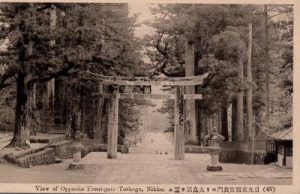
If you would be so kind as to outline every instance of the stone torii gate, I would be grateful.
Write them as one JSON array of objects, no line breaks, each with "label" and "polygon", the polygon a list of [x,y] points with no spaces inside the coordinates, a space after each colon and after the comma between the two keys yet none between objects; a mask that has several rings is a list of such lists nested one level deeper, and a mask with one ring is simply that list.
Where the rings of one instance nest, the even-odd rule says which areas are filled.
[{"label": "stone torii gate", "polygon": [[[202,99],[202,94],[184,94],[184,86],[189,86],[202,85],[204,80],[208,75],[208,73],[201,75],[197,76],[185,77],[156,77],[152,78],[144,77],[130,77],[108,76],[101,75],[89,72],[87,72],[88,78],[86,79],[91,79],[99,81],[99,84],[108,85],[110,86],[109,93],[97,93],[95,94],[105,98],[109,98],[108,126],[107,153],[107,157],[110,159],[117,159],[118,122],[119,99],[123,99],[127,98],[136,99],[140,98],[149,99],[166,99],[175,100],[174,113],[175,139],[175,149],[174,160],[184,160],[185,145],[185,141],[184,114],[184,99]],[[175,94],[167,94],[123,93],[119,93],[119,86],[136,86],[134,85],[151,86],[175,86]]]}]

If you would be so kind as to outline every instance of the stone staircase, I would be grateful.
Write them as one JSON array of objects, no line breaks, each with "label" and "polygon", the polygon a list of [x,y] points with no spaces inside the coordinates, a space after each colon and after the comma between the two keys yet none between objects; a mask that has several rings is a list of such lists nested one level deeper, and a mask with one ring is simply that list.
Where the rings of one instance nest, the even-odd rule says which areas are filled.
[{"label": "stone staircase", "polygon": [[72,157],[72,154],[70,150],[71,150],[70,145],[71,147],[71,141],[69,140],[63,140],[61,141],[60,141],[50,144],[49,147],[54,149],[55,155],[58,158],[63,159],[67,159]]},{"label": "stone staircase", "polygon": [[[43,165],[55,163],[64,159],[68,159],[72,158],[71,147],[72,140],[67,140],[65,135],[63,134],[38,133],[36,136],[30,136],[30,148],[24,150],[22,149],[17,149],[13,147],[9,148],[4,148],[0,150],[0,159],[5,158],[9,162],[13,164],[17,165],[21,167],[27,168],[38,165]],[[98,143],[98,140],[94,139],[84,139],[81,141],[85,148],[82,151],[82,158],[91,152],[107,152],[107,145],[105,144]],[[129,145],[118,145],[118,152],[121,152],[123,154],[129,154]]]},{"label": "stone staircase", "polygon": [[70,140],[66,140],[66,136],[61,134],[39,134],[35,136],[31,136],[30,140],[31,144],[30,143],[30,148],[23,150],[22,149],[18,150],[14,148],[5,148],[1,150],[2,154],[7,161],[16,165],[27,168],[33,166],[39,165],[43,165],[55,163],[60,160],[63,159],[71,158],[71,152],[70,148],[71,142]]}]

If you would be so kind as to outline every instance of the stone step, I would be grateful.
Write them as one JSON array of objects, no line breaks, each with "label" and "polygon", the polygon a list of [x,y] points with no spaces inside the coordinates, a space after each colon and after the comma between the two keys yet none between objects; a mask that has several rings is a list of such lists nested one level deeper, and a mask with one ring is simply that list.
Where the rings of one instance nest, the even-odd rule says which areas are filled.
[{"label": "stone step", "polygon": [[34,145],[38,145],[40,146],[36,146],[32,149],[29,149],[23,150],[18,153],[15,154],[15,158],[17,159],[22,157],[36,153],[41,151],[48,147],[48,145],[46,144],[36,144]]},{"label": "stone step", "polygon": [[30,139],[30,143],[47,143],[51,144],[62,141],[66,139],[66,135],[62,134],[39,134],[35,136],[31,136]]},{"label": "stone step", "polygon": [[9,149],[4,157],[7,161],[13,164],[15,164],[22,167],[31,167],[31,166],[47,164],[55,163],[55,152],[54,148],[50,148],[49,149],[48,144],[45,144],[41,146],[34,145],[35,148],[31,148],[24,150],[19,150],[21,151],[16,150],[13,148],[6,148],[4,149]]},{"label": "stone step", "polygon": [[[70,148],[72,141],[65,139],[65,135],[59,135],[40,134],[31,137],[31,141],[30,148],[24,150],[22,149],[17,149],[13,147],[6,148],[1,151],[1,155],[9,162],[18,165],[22,167],[29,167],[37,165],[43,165],[47,164],[56,163],[56,159],[67,159],[72,157],[71,148]],[[31,143],[33,142],[45,142],[43,143]]]},{"label": "stone step", "polygon": [[15,160],[24,156],[38,152],[48,147],[48,144],[44,144],[36,143],[37,144],[32,144],[31,143],[30,148],[24,149],[18,148],[18,149],[14,147],[6,147],[0,150],[0,157],[3,157],[9,160]]},{"label": "stone step", "polygon": [[22,167],[28,168],[29,167],[38,165],[42,165],[51,164],[56,162],[55,157],[55,152],[54,148],[45,148],[45,149],[38,152],[34,153],[21,157],[16,160],[16,164]]}]

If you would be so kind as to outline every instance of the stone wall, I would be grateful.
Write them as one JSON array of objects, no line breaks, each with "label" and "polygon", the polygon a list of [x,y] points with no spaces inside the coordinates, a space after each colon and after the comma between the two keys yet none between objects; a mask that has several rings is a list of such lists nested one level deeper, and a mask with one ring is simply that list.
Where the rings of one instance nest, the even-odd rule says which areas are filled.
[{"label": "stone wall", "polygon": [[38,165],[42,165],[55,163],[55,152],[53,148],[45,148],[44,150],[24,156],[17,158],[11,155],[6,155],[5,158],[10,162],[14,164],[16,164],[22,167],[28,167]]},{"label": "stone wall", "polygon": [[[97,143],[96,144],[97,140],[91,139],[86,139],[81,141],[81,142],[84,146],[84,150],[82,150],[82,157],[86,156],[88,153],[93,152],[107,152],[107,144]],[[117,151],[122,153],[123,154],[129,153],[129,149],[128,145],[122,145],[118,144]]]},{"label": "stone wall", "polygon": [[68,140],[66,140],[56,143],[50,145],[51,148],[54,148],[55,152],[55,156],[59,158],[64,159],[72,158],[71,148],[70,147],[72,142]]},{"label": "stone wall", "polygon": [[[219,156],[220,160],[220,162],[227,163],[252,164],[252,143],[251,141],[247,141],[245,142],[222,142],[221,147],[222,147],[222,151]],[[277,157],[272,153],[268,153],[266,149],[266,141],[261,139],[255,141],[254,148],[254,164],[267,164],[274,161],[274,157]]]},{"label": "stone wall", "polygon": [[185,148],[185,153],[200,153],[205,154],[209,153],[207,148],[202,146],[196,146],[190,145],[186,145]]},{"label": "stone wall", "polygon": [[[221,153],[219,155],[219,161],[222,163],[230,163],[247,164],[251,164],[252,160],[252,152],[244,150],[229,150],[223,149]],[[265,164],[267,163],[266,159],[267,157],[267,153],[265,152],[254,152],[254,164]]]}]

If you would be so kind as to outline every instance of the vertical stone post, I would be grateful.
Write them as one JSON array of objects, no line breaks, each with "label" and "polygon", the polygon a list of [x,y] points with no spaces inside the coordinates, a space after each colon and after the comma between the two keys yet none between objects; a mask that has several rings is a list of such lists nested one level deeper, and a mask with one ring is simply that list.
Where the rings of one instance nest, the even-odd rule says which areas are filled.
[{"label": "vertical stone post", "polygon": [[118,119],[119,99],[119,86],[117,85],[111,85],[109,88],[109,92],[111,93],[111,97],[109,102],[108,117],[108,126],[107,153],[107,157],[110,159],[116,159],[117,157],[118,134]]},{"label": "vertical stone post", "polygon": [[183,95],[183,88],[178,86],[176,87],[175,96],[176,96],[175,99],[174,114],[175,134],[175,160],[183,160],[184,158],[185,141],[184,124],[184,111],[183,100],[184,102]]}]

